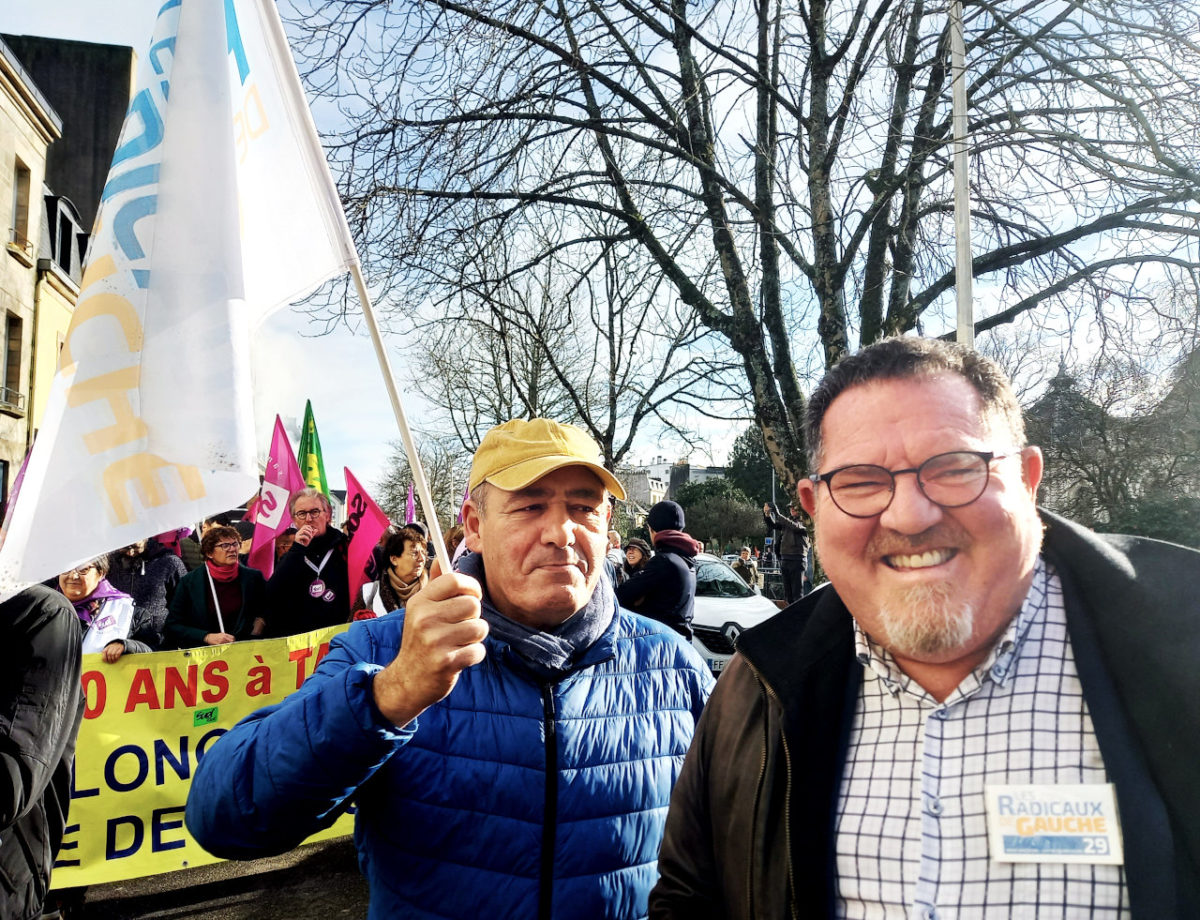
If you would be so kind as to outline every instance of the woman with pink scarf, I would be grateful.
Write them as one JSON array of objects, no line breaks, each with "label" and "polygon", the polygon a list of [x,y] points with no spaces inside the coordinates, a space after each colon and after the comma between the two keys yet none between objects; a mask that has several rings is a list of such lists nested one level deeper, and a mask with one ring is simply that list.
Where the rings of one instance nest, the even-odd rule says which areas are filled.
[{"label": "woman with pink scarf", "polygon": [[168,648],[191,648],[206,645],[219,645],[260,636],[265,625],[263,618],[266,602],[266,582],[261,572],[238,562],[241,538],[237,530],[229,526],[218,525],[208,529],[200,542],[204,563],[182,578],[170,605],[164,628],[164,645]]}]

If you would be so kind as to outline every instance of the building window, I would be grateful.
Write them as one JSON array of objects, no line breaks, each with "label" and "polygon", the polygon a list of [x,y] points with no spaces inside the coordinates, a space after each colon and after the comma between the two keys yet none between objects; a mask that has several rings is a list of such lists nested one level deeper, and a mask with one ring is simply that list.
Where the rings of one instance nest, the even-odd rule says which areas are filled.
[{"label": "building window", "polygon": [[73,278],[78,277],[75,273],[78,266],[74,250],[75,236],[76,238],[75,227],[63,212],[58,213],[58,225],[57,242],[55,258],[64,273]]},{"label": "building window", "polygon": [[7,517],[9,508],[10,494],[8,478],[9,478],[10,464],[8,460],[0,460],[0,519]]},{"label": "building window", "polygon": [[13,197],[11,242],[15,248],[22,250],[31,259],[34,251],[33,244],[29,238],[30,226],[30,199],[31,173],[29,169],[18,157],[15,162]]},{"label": "building window", "polygon": [[24,396],[21,392],[21,371],[23,322],[19,316],[9,313],[5,317],[5,337],[3,379],[3,387],[0,391],[0,409],[24,411]]}]

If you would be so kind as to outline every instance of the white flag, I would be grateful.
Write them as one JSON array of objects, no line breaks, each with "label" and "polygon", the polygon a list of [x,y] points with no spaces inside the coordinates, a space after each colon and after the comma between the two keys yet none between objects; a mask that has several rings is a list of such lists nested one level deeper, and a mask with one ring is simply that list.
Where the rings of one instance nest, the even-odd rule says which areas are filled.
[{"label": "white flag", "polygon": [[347,269],[356,255],[272,0],[167,0],[160,12],[103,194],[79,300],[65,342],[46,413],[0,548],[0,598],[110,550],[239,505],[258,489],[249,358],[249,333],[268,313]]}]

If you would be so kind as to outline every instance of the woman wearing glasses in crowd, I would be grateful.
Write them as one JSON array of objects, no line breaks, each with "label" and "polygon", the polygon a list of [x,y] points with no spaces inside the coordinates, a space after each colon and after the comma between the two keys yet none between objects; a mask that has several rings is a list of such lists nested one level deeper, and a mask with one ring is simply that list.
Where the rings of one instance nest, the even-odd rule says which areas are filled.
[{"label": "woman wearing glasses in crowd", "polygon": [[360,589],[353,606],[352,619],[367,619],[386,614],[405,607],[409,599],[426,584],[427,539],[418,529],[410,527],[397,528],[393,526],[388,529],[381,543],[383,564],[384,568],[378,580],[366,584]]},{"label": "woman wearing glasses in crowd", "polygon": [[102,653],[105,660],[110,663],[117,661],[125,652],[148,652],[153,650],[143,642],[129,638],[138,625],[134,603],[129,595],[113,587],[106,578],[109,568],[109,556],[103,555],[60,575],[58,581],[60,590],[75,607],[83,635],[83,653]]},{"label": "woman wearing glasses in crowd", "polygon": [[167,648],[190,648],[205,645],[218,645],[260,636],[264,626],[262,618],[266,601],[266,581],[259,571],[239,563],[240,535],[234,527],[218,525],[207,530],[200,543],[204,564],[187,574],[180,582],[170,606],[164,629],[164,641]]}]

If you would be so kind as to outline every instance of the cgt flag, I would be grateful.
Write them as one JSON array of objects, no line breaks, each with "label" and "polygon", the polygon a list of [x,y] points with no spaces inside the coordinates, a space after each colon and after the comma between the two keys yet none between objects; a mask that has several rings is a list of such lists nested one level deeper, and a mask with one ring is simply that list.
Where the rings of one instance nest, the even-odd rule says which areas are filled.
[{"label": "cgt flag", "polygon": [[248,564],[262,572],[269,579],[273,573],[275,557],[274,539],[292,524],[288,503],[291,494],[306,486],[281,419],[277,414],[271,445],[259,498],[255,506],[255,528],[252,545],[248,558]]},{"label": "cgt flag", "polygon": [[250,332],[268,313],[356,263],[356,255],[272,0],[166,0],[161,7],[102,196],[78,302],[63,345],[43,424],[0,550],[0,598],[109,550],[237,506],[258,488],[248,347]]},{"label": "cgt flag", "polygon": [[348,468],[344,468],[347,493],[346,497],[347,517],[344,531],[349,539],[347,558],[352,604],[365,583],[385,576],[374,570],[373,550],[390,524],[389,519],[353,476]]},{"label": "cgt flag", "polygon": [[325,495],[329,494],[320,443],[310,400],[307,400],[300,442],[298,459],[305,482],[310,487],[320,489]]}]

